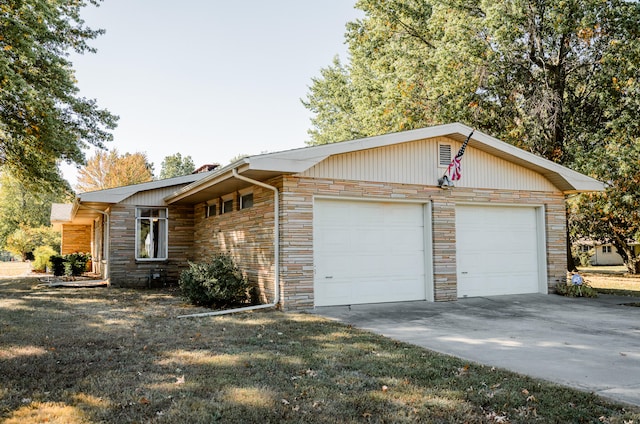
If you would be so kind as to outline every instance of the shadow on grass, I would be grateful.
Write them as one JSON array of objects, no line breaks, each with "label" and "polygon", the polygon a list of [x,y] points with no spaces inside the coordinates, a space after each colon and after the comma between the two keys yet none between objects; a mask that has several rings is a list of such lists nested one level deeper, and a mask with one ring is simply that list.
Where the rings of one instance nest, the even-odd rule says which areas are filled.
[{"label": "shadow on grass", "polygon": [[214,422],[318,422],[499,422],[594,422],[603,417],[608,423],[640,418],[587,393],[570,390],[503,371],[472,364],[368,333],[311,315],[268,311],[200,319],[175,319],[177,315],[199,312],[171,292],[118,289],[36,289],[32,280],[0,282],[0,419],[7,423],[17,422],[82,423],[107,422],[209,423]]}]

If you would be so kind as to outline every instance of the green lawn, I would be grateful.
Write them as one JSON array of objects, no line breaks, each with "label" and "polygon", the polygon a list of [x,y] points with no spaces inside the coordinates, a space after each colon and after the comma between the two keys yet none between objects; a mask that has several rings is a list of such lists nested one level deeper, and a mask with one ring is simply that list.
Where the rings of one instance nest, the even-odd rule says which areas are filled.
[{"label": "green lawn", "polygon": [[560,423],[640,423],[640,412],[610,403],[594,395],[504,371],[467,362],[379,336],[309,314],[268,311],[194,319],[176,319],[177,315],[200,312],[169,291],[141,291],[111,288],[59,289],[36,287],[37,280],[0,280],[0,421],[6,423],[215,423],[414,423]]}]

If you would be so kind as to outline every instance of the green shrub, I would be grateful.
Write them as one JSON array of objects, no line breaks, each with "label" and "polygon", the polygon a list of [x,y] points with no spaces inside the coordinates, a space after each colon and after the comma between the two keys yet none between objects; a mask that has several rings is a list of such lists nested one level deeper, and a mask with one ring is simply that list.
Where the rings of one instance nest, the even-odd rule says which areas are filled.
[{"label": "green shrub", "polygon": [[65,255],[64,256],[65,261],[64,266],[65,269],[64,274],[68,276],[80,276],[86,271],[87,263],[91,258],[91,254],[77,252]]},{"label": "green shrub", "polygon": [[598,296],[597,290],[586,283],[581,284],[583,285],[565,284],[558,284],[556,287],[556,294],[557,294],[569,297],[585,297],[594,298]]},{"label": "green shrub", "polygon": [[49,259],[52,266],[53,275],[56,276],[60,276],[65,275],[65,265],[64,267],[65,260],[63,256],[59,255],[52,255]]},{"label": "green shrub", "polygon": [[189,268],[181,273],[179,283],[183,296],[196,305],[210,307],[223,308],[248,303],[250,286],[230,256],[222,253],[214,256],[210,263],[189,263]]},{"label": "green shrub", "polygon": [[69,276],[81,276],[86,270],[87,264],[91,257],[90,253],[78,253],[63,255],[54,255],[50,256],[50,260],[52,267],[54,276],[60,276],[64,275]]},{"label": "green shrub", "polygon": [[52,264],[50,261],[50,257],[56,254],[55,250],[49,246],[40,246],[33,251],[35,259],[32,265],[33,269],[37,271],[45,271],[48,267],[48,269],[52,269]]}]

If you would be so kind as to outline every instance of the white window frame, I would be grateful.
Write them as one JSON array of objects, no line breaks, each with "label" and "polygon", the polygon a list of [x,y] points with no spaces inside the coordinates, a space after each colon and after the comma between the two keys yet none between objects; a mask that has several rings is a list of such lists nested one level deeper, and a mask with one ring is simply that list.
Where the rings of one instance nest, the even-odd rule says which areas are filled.
[{"label": "white window frame", "polygon": [[[233,193],[221,197],[219,215],[223,215],[234,211],[234,195]],[[230,201],[231,201],[231,205],[230,209],[226,210],[225,205]]]},{"label": "white window frame", "polygon": [[[247,189],[239,191],[238,202],[238,209],[241,210],[253,207],[254,203],[253,196],[253,190],[251,189]],[[247,196],[251,196],[251,204],[248,206],[245,205],[245,197]]]},{"label": "white window frame", "polygon": [[[218,211],[218,203],[217,198],[216,200],[208,202],[205,205],[205,216],[206,218],[210,218],[215,216],[219,214]],[[211,210],[213,208],[214,213],[212,215]]]},{"label": "white window frame", "polygon": [[[158,207],[147,207],[142,206],[136,207],[135,214],[135,259],[138,261],[164,261],[168,259],[168,233],[169,229],[168,220],[168,208]],[[141,226],[144,221],[149,221],[149,227],[151,230],[144,238],[151,237],[151,240],[155,239],[159,242],[158,257],[152,257],[141,255],[140,247],[141,239]],[[164,234],[161,233],[156,239],[154,236],[154,227],[153,222],[158,222],[158,229],[164,228]],[[158,216],[143,216],[144,211],[151,211],[149,210],[159,211]]]},{"label": "white window frame", "polygon": [[605,254],[611,254],[613,252],[612,247],[611,245],[604,245],[606,246],[602,246],[602,253]]}]

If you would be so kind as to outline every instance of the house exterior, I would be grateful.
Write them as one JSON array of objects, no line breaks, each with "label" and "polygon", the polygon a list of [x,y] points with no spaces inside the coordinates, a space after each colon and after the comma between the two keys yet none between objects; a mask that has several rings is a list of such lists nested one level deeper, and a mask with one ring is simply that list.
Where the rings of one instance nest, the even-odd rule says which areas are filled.
[{"label": "house exterior", "polygon": [[[580,241],[576,246],[579,252],[589,255],[589,263],[593,266],[619,266],[624,265],[624,261],[622,257],[618,252],[616,247],[611,243],[601,243],[590,241]],[[633,242],[632,245],[636,255],[640,253],[640,244]]]},{"label": "house exterior", "polygon": [[[79,196],[75,210],[62,225],[76,225],[81,211],[101,210],[93,215],[92,246],[102,246],[107,258],[101,271],[116,285],[147,285],[155,269],[166,269],[168,279],[174,280],[188,261],[205,261],[215,252],[229,252],[259,290],[265,303],[273,301],[278,286],[278,304],[287,311],[319,306],[415,300],[450,301],[461,297],[524,293],[547,293],[566,280],[566,241],[565,196],[572,193],[603,190],[603,183],[476,131],[471,138],[462,161],[462,177],[453,187],[437,184],[472,128],[457,123],[368,138],[247,157],[186,183],[134,191],[129,197],[117,196],[109,200],[103,191]],[[157,234],[166,232],[166,244],[155,242],[152,249],[142,238],[153,230]]]}]

